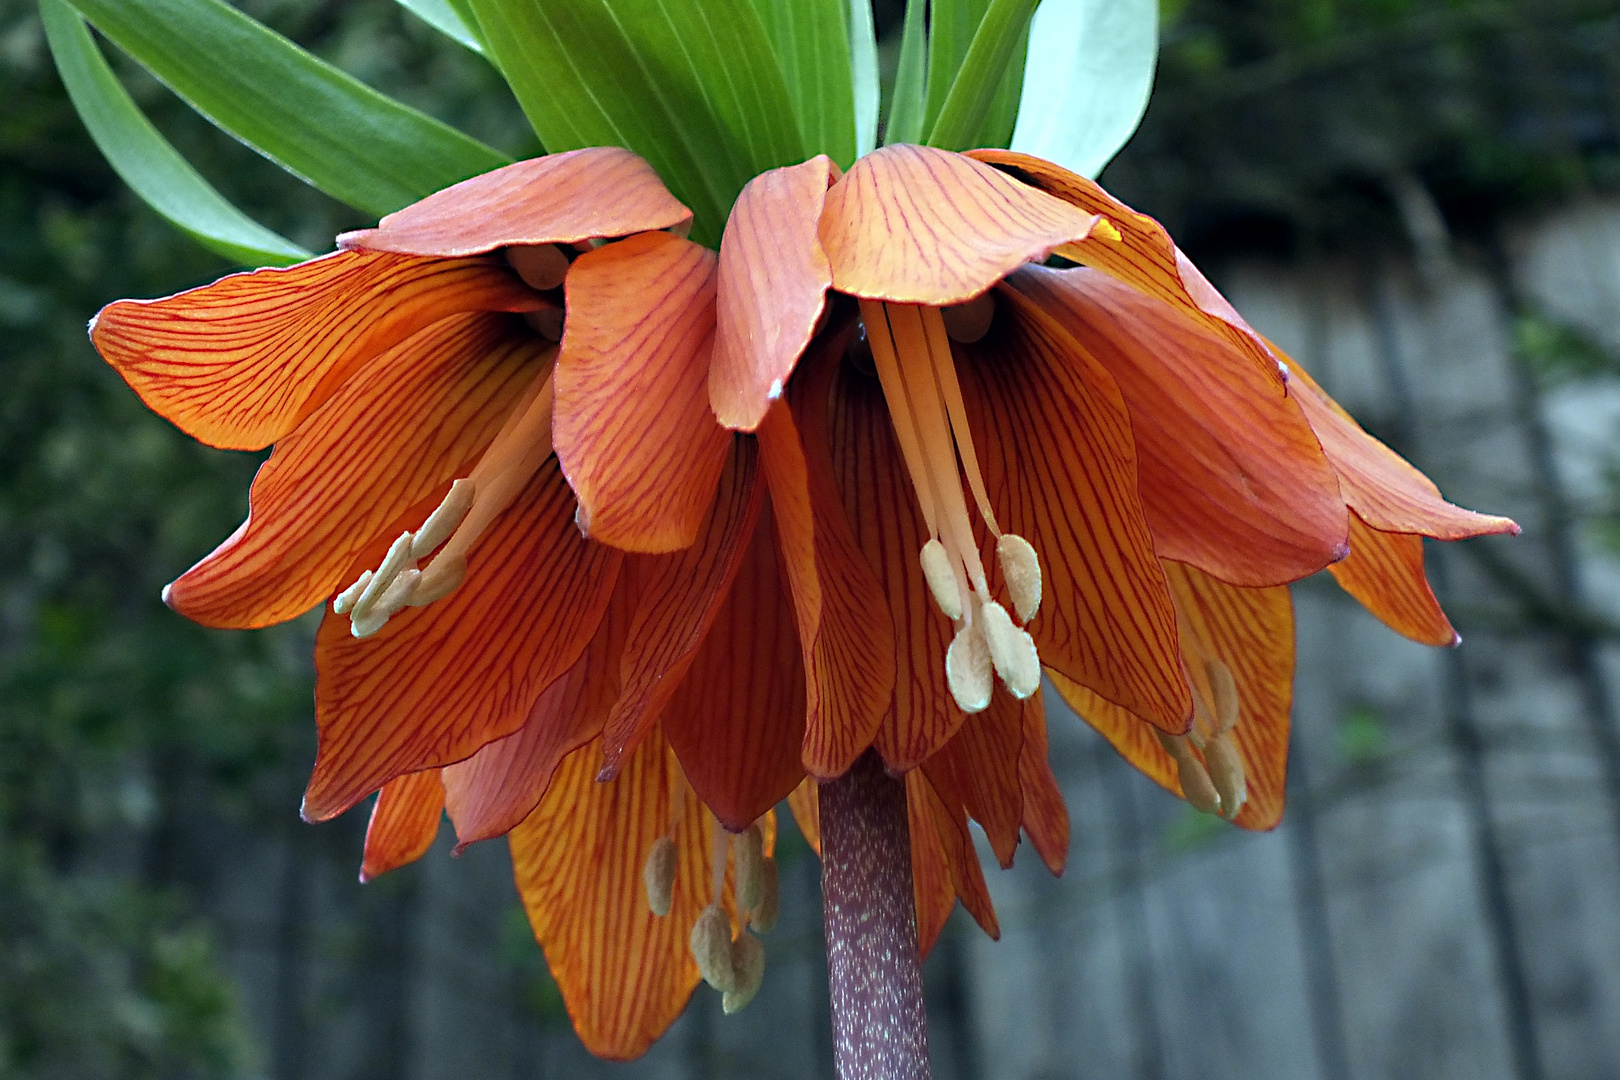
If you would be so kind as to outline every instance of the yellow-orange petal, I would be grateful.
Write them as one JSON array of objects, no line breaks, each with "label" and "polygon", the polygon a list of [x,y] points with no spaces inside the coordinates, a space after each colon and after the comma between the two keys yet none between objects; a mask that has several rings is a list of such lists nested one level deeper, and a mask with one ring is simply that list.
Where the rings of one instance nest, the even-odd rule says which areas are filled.
[{"label": "yellow-orange petal", "polygon": [[923,146],[897,145],[880,148],[858,160],[828,192],[819,230],[836,290],[864,298],[938,306],[960,303],[981,293],[1026,262],[1042,260],[1055,249],[1088,236],[1099,218],[966,156]]},{"label": "yellow-orange petal", "polygon": [[740,832],[794,790],[806,775],[800,757],[805,734],[805,680],[801,652],[787,584],[780,580],[772,528],[768,512],[761,519],[741,567],[681,686],[664,709],[661,727],[698,796],[727,828]]},{"label": "yellow-orange petal", "polygon": [[806,162],[769,171],[749,181],[733,206],[721,244],[717,288],[717,328],[709,381],[710,403],[721,425],[752,432],[781,393],[815,330],[833,276],[816,232],[827,190],[838,169],[824,154]]},{"label": "yellow-orange petal", "polygon": [[1011,290],[997,294],[1003,310],[990,333],[977,344],[957,347],[957,368],[985,483],[1001,527],[1030,541],[1038,553],[1043,577],[1043,603],[1028,628],[1038,646],[1042,663],[1085,685],[1169,732],[1186,731],[1193,706],[1185,685],[1172,605],[1143,513],[1130,418],[1119,390],[1104,367],[1074,346],[1073,338],[1031,302]]},{"label": "yellow-orange petal", "polygon": [[[509,834],[515,876],[527,914],[581,1041],[597,1056],[620,1061],[640,1056],[680,1013],[699,977],[686,939],[711,894],[711,821],[689,788],[673,786],[668,748],[656,729],[627,759],[615,779],[597,782],[600,746],[590,743],[563,759],[537,809]],[[654,842],[672,832],[678,856],[670,914],[659,918],[650,911],[641,875]]]},{"label": "yellow-orange petal", "polygon": [[710,505],[731,439],[710,410],[707,382],[715,325],[715,255],[706,248],[665,233],[643,233],[584,254],[573,264],[566,282],[567,321],[557,366],[553,438],[560,462],[580,502],[579,525],[593,539],[630,551],[657,553],[677,550],[693,543]]},{"label": "yellow-orange petal", "polygon": [[431,259],[364,252],[338,252],[283,269],[264,269],[228,276],[209,285],[152,301],[122,300],[104,307],[91,323],[91,338],[97,349],[150,408],[205,444],[228,449],[259,450],[294,430],[368,360],[446,316],[465,311],[527,311],[542,307],[544,302],[505,267],[490,259]]},{"label": "yellow-orange petal", "polygon": [[1422,537],[1407,533],[1389,533],[1376,530],[1352,514],[1349,557],[1329,568],[1341,587],[1390,628],[1415,641],[1432,646],[1453,646],[1461,640],[1434,596],[1425,575]]},{"label": "yellow-orange petal", "polygon": [[961,803],[970,817],[980,823],[1002,868],[1011,867],[1024,814],[1020,774],[1020,761],[1024,739],[1023,703],[1001,688],[996,688],[988,708],[967,718],[950,742],[920,766],[942,798]]},{"label": "yellow-orange petal", "polygon": [[630,151],[614,147],[594,147],[516,162],[449,187],[382,219],[376,228],[343,234],[339,246],[443,257],[487,252],[503,246],[578,242],[596,238],[610,238],[676,226],[691,219],[691,212],[669,193],[650,166]]},{"label": "yellow-orange petal", "polygon": [[806,776],[788,797],[789,806],[796,825],[808,846],[820,857],[820,839],[818,783],[813,777]]},{"label": "yellow-orange petal", "polygon": [[1070,839],[1070,822],[1064,800],[1050,764],[1043,694],[1036,694],[1023,702],[1024,739],[1019,761],[1019,774],[1023,797],[1023,829],[1042,860],[1053,875],[1060,875],[1065,868]]},{"label": "yellow-orange petal", "polygon": [[1251,358],[1259,370],[1281,380],[1269,347],[1181,251],[1158,222],[1115,199],[1094,182],[1043,159],[1009,150],[970,150],[967,156],[993,165],[1086,212],[1102,215],[1113,228],[1099,228],[1083,239],[1057,249],[1058,254],[1109,273],[1137,289],[1196,317]]},{"label": "yellow-orange petal", "polygon": [[632,560],[634,608],[618,669],[618,694],[605,721],[603,775],[611,777],[621,759],[658,720],[696,658],[747,556],[752,538],[758,533],[765,488],[759,469],[757,449],[751,439],[734,438],[717,494],[695,542],[684,550],[661,556],[638,557]]},{"label": "yellow-orange petal", "polygon": [[277,447],[252,481],[249,517],[233,535],[165,590],[165,599],[175,610],[204,625],[233,628],[259,627],[291,619],[324,600],[350,582],[341,578],[358,552],[404,511],[469,471],[546,359],[547,343],[513,326],[508,315],[471,314],[447,317],[371,361]]},{"label": "yellow-orange petal", "polygon": [[[913,848],[914,890],[918,879],[918,838],[932,836],[932,840],[925,839],[923,850],[942,858],[950,887],[985,933],[993,939],[999,939],[999,925],[972,839],[963,807],[944,798],[920,768],[906,774],[908,808]],[[937,929],[927,943],[930,948],[937,937]],[[936,872],[926,875],[930,883],[937,876]]]},{"label": "yellow-orange petal", "polygon": [[1159,557],[1190,563],[1226,581],[1245,586],[1278,585],[1308,576],[1346,555],[1347,514],[1336,476],[1307,420],[1274,377],[1201,322],[1095,269],[1057,271],[1030,267],[1012,276],[1007,284],[1037,303],[1115,378],[1129,410],[1136,445],[1143,507]]},{"label": "yellow-orange petal", "polygon": [[1385,533],[1410,533],[1443,540],[1455,540],[1481,535],[1519,532],[1519,526],[1507,518],[1477,513],[1447,502],[1429,478],[1367,432],[1314,381],[1297,361],[1272,345],[1273,350],[1286,362],[1291,375],[1291,392],[1300,405],[1338,474],[1347,504],[1372,528]]},{"label": "yellow-orange petal", "polygon": [[[473,548],[466,577],[455,593],[426,607],[404,609],[371,638],[354,639],[347,619],[327,613],[316,640],[318,755],[303,805],[307,820],[331,818],[400,773],[457,762],[523,726],[540,694],[575,663],[596,631],[613,592],[621,554],[581,538],[573,524],[573,498],[551,458]],[[402,529],[415,529],[434,506],[420,504],[357,557],[348,578],[379,562],[386,547]]]},{"label": "yellow-orange petal", "polygon": [[802,430],[785,399],[774,405],[757,431],[762,461],[769,485],[775,530],[794,604],[806,672],[807,711],[803,761],[808,772],[823,779],[841,775],[872,742],[892,702],[896,673],[894,636],[881,586],[857,545],[831,477],[831,466],[826,444],[825,403],[809,403]]},{"label": "yellow-orange petal", "polygon": [[436,768],[399,776],[383,786],[373,807],[366,834],[360,880],[365,883],[385,873],[421,858],[431,847],[438,833],[445,801],[445,791]]}]

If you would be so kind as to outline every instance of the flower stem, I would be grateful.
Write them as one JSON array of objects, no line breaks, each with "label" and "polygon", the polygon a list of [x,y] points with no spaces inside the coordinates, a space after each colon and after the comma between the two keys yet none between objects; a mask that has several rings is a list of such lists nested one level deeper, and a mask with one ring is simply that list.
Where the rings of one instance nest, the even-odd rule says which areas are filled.
[{"label": "flower stem", "polygon": [[836,1064],[838,1080],[929,1080],[930,1074],[912,878],[905,784],[888,776],[875,752],[868,750],[844,776],[819,787],[823,891]]}]

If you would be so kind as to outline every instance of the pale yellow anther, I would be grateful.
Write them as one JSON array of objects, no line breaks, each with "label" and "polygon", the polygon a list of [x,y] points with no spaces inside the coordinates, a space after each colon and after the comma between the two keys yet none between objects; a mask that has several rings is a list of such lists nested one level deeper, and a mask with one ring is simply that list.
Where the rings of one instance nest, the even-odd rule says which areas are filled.
[{"label": "pale yellow anther", "polygon": [[558,342],[562,339],[565,322],[565,313],[562,307],[548,307],[524,313],[523,317],[526,323],[539,335],[549,341]]},{"label": "pale yellow anther", "polygon": [[411,544],[411,557],[418,560],[423,559],[447,540],[464,519],[473,505],[476,487],[473,481],[466,477],[454,481],[449,492],[413,536]]},{"label": "pale yellow anther", "polygon": [[759,932],[766,933],[773,929],[777,922],[780,910],[780,882],[778,866],[774,858],[765,857],[762,869],[762,888],[760,901],[750,912],[750,925]]},{"label": "pale yellow anther", "polygon": [[1224,733],[1213,736],[1206,741],[1203,751],[1210,778],[1220,797],[1222,816],[1230,820],[1237,816],[1247,798],[1245,772],[1241,757],[1229,734]]},{"label": "pale yellow anther", "polygon": [[333,602],[333,610],[335,614],[342,615],[348,614],[365,590],[374,576],[372,571],[368,569],[363,571],[358,579],[347,588],[340,592]]},{"label": "pale yellow anther", "polygon": [[765,950],[760,940],[744,930],[731,945],[730,961],[735,984],[724,992],[722,1000],[723,1011],[728,1015],[736,1013],[746,1006],[756,995],[761,985],[765,968]]},{"label": "pale yellow anther", "polygon": [[952,341],[968,344],[979,342],[988,332],[995,317],[995,301],[992,292],[987,292],[965,303],[940,309],[946,332]]},{"label": "pale yellow anther", "polygon": [[723,992],[732,990],[736,985],[736,974],[732,961],[732,933],[730,919],[719,906],[711,903],[701,913],[693,927],[689,941],[693,957],[704,980],[712,987]]},{"label": "pale yellow anther", "polygon": [[362,609],[357,607],[351,617],[351,634],[357,638],[366,638],[376,633],[394,615],[405,607],[419,581],[421,574],[415,567],[408,567],[401,571],[374,602]]},{"label": "pale yellow anther", "polygon": [[377,601],[398,575],[411,561],[412,533],[404,532],[393,543],[370,581],[351,607],[352,617],[359,618]]},{"label": "pale yellow anther", "polygon": [[650,909],[657,917],[664,917],[669,914],[673,904],[673,893],[677,871],[677,849],[672,837],[664,836],[654,842],[643,868],[643,879]]},{"label": "pale yellow anther", "polygon": [[1042,577],[1037,553],[1026,539],[1008,532],[998,538],[996,548],[998,561],[1020,622],[1027,624],[1038,612],[1042,595]]},{"label": "pale yellow anther", "polygon": [[1208,658],[1205,667],[1214,699],[1218,732],[1229,732],[1238,722],[1240,712],[1240,702],[1234,677],[1228,666],[1218,658]]},{"label": "pale yellow anther", "polygon": [[978,621],[959,629],[948,649],[946,659],[947,682],[952,696],[965,713],[977,713],[988,707],[993,689],[993,671],[990,651]]},{"label": "pale yellow anther", "polygon": [[920,560],[925,579],[936,604],[947,617],[954,621],[962,617],[963,611],[957,576],[946,548],[938,538],[932,538],[920,551]]},{"label": "pale yellow anther", "polygon": [[763,838],[758,825],[754,824],[742,833],[732,837],[731,842],[738,904],[742,911],[750,913],[759,905],[763,896],[763,865],[766,858],[763,847]]},{"label": "pale yellow anther", "polygon": [[506,249],[506,257],[509,264],[530,287],[542,291],[556,288],[563,284],[570,264],[566,255],[554,244],[512,246]]},{"label": "pale yellow anther", "polygon": [[445,552],[440,554],[422,571],[422,575],[408,602],[412,606],[426,606],[448,596],[460,586],[466,575],[467,565],[465,557],[453,552]]},{"label": "pale yellow anther", "polygon": [[1030,697],[1039,689],[1041,673],[1037,649],[1030,634],[1015,625],[1004,608],[999,603],[991,602],[981,606],[979,620],[995,671],[1012,694],[1021,700]]},{"label": "pale yellow anther", "polygon": [[1221,811],[1221,798],[1203,764],[1198,760],[1185,736],[1174,736],[1155,730],[1156,735],[1166,752],[1175,760],[1183,795],[1194,808],[1204,813],[1217,814]]}]

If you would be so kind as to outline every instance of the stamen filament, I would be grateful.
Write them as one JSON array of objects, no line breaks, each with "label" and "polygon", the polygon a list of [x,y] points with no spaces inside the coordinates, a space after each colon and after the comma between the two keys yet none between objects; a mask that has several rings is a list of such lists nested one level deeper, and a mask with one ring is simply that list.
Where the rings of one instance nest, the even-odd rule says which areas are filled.
[{"label": "stamen filament", "polygon": [[922,315],[936,386],[944,403],[964,473],[984,521],[991,533],[999,539],[1002,534],[991,506],[972,439],[965,406],[950,347],[950,342],[942,315],[937,308],[923,308]]},{"label": "stamen filament", "polygon": [[881,302],[862,300],[860,306],[874,363],[882,385],[895,433],[913,481],[921,511],[930,534],[936,538],[940,535],[935,508],[931,474],[927,468],[905,384],[901,377],[899,361],[889,321],[889,307]]}]

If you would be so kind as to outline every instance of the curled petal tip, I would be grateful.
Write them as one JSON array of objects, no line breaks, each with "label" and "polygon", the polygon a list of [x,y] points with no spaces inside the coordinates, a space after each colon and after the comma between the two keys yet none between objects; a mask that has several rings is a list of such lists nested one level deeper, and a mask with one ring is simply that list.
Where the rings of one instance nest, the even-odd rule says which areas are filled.
[{"label": "curled petal tip", "polygon": [[172,591],[174,586],[174,581],[163,586],[160,596],[163,603],[172,610],[175,608]]}]

